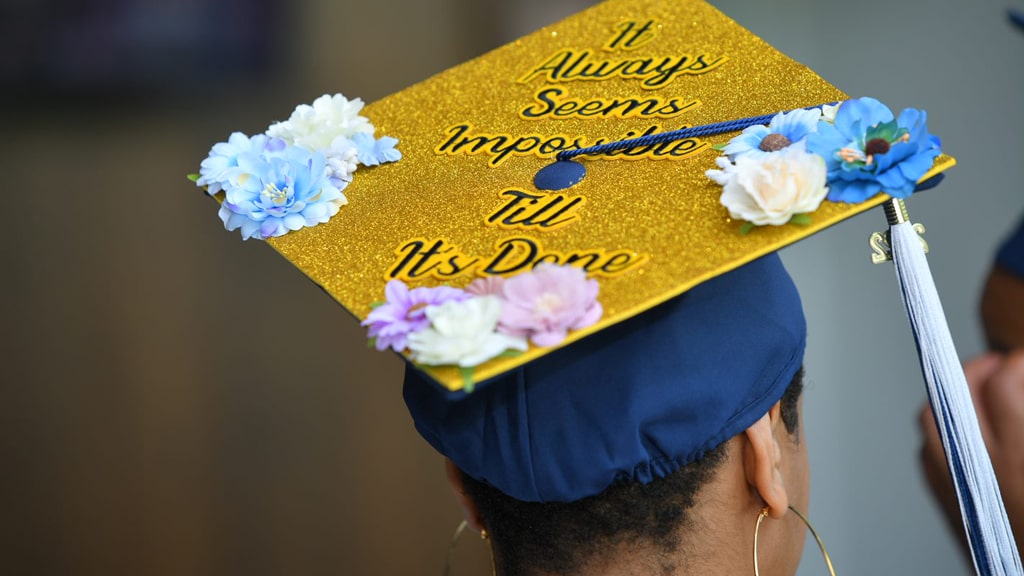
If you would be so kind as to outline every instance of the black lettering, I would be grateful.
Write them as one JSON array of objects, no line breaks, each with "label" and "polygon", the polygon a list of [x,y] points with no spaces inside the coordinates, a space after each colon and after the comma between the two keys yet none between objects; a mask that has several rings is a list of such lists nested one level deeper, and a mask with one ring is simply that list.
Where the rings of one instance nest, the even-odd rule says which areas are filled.
[{"label": "black lettering", "polygon": [[612,50],[616,49],[618,45],[634,27],[636,23],[631,21],[619,24],[618,28],[623,30],[618,34],[604,47],[608,50]]},{"label": "black lettering", "polygon": [[620,253],[615,254],[608,258],[604,264],[598,269],[602,272],[608,274],[614,274],[625,270],[629,268],[633,265],[631,255],[627,253]]},{"label": "black lettering", "polygon": [[553,115],[559,117],[571,116],[572,114],[579,106],[578,102],[574,100],[569,100],[571,101],[564,102],[555,108]]},{"label": "black lettering", "polygon": [[599,114],[603,114],[604,104],[600,101],[590,101],[580,107],[577,113],[578,116],[585,117],[594,116]]},{"label": "black lettering", "polygon": [[[627,41],[623,47],[623,49],[628,50],[635,48],[653,39],[654,34],[646,34],[649,32],[654,21],[649,19],[642,27],[635,32],[631,38]],[[632,22],[630,28],[632,28]]]},{"label": "black lettering", "polygon": [[554,154],[566,148],[566,138],[556,136],[549,139],[543,143],[539,149],[540,154],[545,155]]},{"label": "black lettering", "polygon": [[[537,256],[539,248],[533,240],[523,237],[515,237],[503,241],[498,244],[499,252],[487,265],[482,272],[486,275],[501,275],[510,274],[521,270],[529,266]],[[506,263],[509,258],[513,259]]]},{"label": "black lettering", "polygon": [[435,149],[435,152],[440,153],[446,152],[449,146],[455,142],[459,138],[471,127],[467,124],[462,124],[449,129],[448,132],[453,133],[452,137],[439,147]]},{"label": "black lettering", "polygon": [[628,61],[627,65],[623,69],[623,76],[642,76],[648,74],[647,68],[651,65],[652,61],[651,59],[637,59],[639,60]]},{"label": "black lettering", "polygon": [[607,116],[618,109],[624,109],[618,113],[618,117],[626,118],[636,109],[643,107],[643,109],[638,116],[650,116],[652,111],[659,103],[659,99],[636,100],[638,99],[627,99],[625,100],[614,100],[603,110],[603,115]]},{"label": "black lettering", "polygon": [[[609,77],[613,75],[629,63],[629,61],[625,60],[614,64],[608,60],[599,62],[588,62],[583,65],[581,70],[574,76],[581,79],[601,79]],[[567,72],[564,78],[569,79],[573,77]],[[585,53],[588,57],[590,53]]]},{"label": "black lettering", "polygon": [[677,142],[669,149],[668,154],[673,157],[683,157],[691,155],[705,147],[705,144],[696,139],[688,138]]},{"label": "black lettering", "polygon": [[642,86],[649,88],[658,88],[670,82],[684,69],[689,60],[689,56],[683,56],[674,59],[673,65],[673,58],[667,57],[655,68],[653,75],[647,78],[642,82]]},{"label": "black lettering", "polygon": [[654,111],[654,115],[667,118],[673,117],[695,106],[700,105],[700,102],[696,100],[691,101],[681,105],[678,100],[673,99]]},{"label": "black lettering", "polygon": [[587,259],[587,261],[580,267],[590,273],[592,266],[600,260],[600,254],[596,253],[575,253],[568,256],[565,261],[565,265],[572,265]]},{"label": "black lettering", "polygon": [[423,247],[424,243],[415,239],[401,247],[397,252],[400,253],[409,250],[409,252],[392,270],[388,272],[388,277],[393,278],[397,278],[405,267],[411,260]]},{"label": "black lettering", "polygon": [[521,115],[525,118],[538,118],[550,113],[557,103],[549,98],[549,93],[559,97],[564,91],[557,87],[540,91],[535,98],[543,104],[547,105],[543,108],[539,109],[531,105],[522,111]]},{"label": "black lettering", "polygon": [[559,258],[557,254],[553,253],[549,253],[541,256],[537,258],[535,262],[531,268],[535,268],[540,264],[544,262],[549,262],[553,264],[559,264]]},{"label": "black lettering", "polygon": [[574,214],[561,220],[557,220],[560,216],[582,202],[583,197],[575,197],[545,220],[538,222],[533,221],[536,217],[540,215],[556,205],[562,202],[563,197],[559,196],[556,201],[551,202],[529,218],[530,224],[535,224],[543,228],[560,226],[579,217]]},{"label": "black lettering", "polygon": [[528,82],[539,75],[545,76],[549,82],[557,82],[568,61],[573,55],[573,51],[562,51],[549,58],[545,63],[535,69],[519,80],[520,84]]},{"label": "black lettering", "polygon": [[[705,53],[697,56],[685,55],[656,58],[594,59],[591,51],[576,52],[571,50],[565,50],[557,53],[518,80],[521,84],[540,77],[551,83],[579,80],[599,80],[617,76],[623,78],[635,78],[641,80],[641,86],[646,89],[655,89],[663,87],[682,74],[702,74],[717,67],[728,59],[724,56],[712,58]],[[622,41],[625,37],[621,34],[612,40],[610,44],[602,47],[606,50],[619,49],[629,50],[649,41],[655,36],[650,31],[650,21],[642,28],[624,45]],[[537,114],[537,108],[530,108],[530,114]],[[524,112],[524,117],[537,117],[528,115]]]},{"label": "black lettering", "polygon": [[[490,163],[495,166],[504,161],[509,154],[522,155],[529,152],[538,146],[541,142],[541,138],[536,136],[525,136],[519,138],[513,142],[510,146],[502,148],[496,145],[491,147],[491,152],[497,153],[492,159]],[[522,144],[526,144],[526,148],[521,148]]]},{"label": "black lettering", "polygon": [[[605,153],[606,156],[613,157],[623,155],[633,157],[641,156],[649,150],[651,145],[650,145],[638,148],[626,148],[614,150]],[[632,131],[628,132],[623,139],[630,139],[653,135],[658,132],[659,128],[656,124],[647,128],[643,133],[639,135]]]},{"label": "black lettering", "polygon": [[513,189],[502,191],[502,196],[509,196],[513,198],[511,201],[507,202],[485,220],[489,223],[493,223],[504,217],[503,223],[509,224],[509,220],[522,212],[525,208],[520,208],[509,215],[509,211],[518,206],[523,199],[530,199],[532,204],[536,204],[538,199],[543,197],[540,195],[534,195],[524,191]]},{"label": "black lettering", "polygon": [[460,265],[460,261],[461,255],[455,255],[448,259],[448,267],[447,271],[439,269],[436,274],[445,277],[449,277],[458,276],[470,268],[479,261],[479,258],[473,258],[466,262]]},{"label": "black lettering", "polygon": [[452,148],[452,153],[457,153],[465,146],[472,144],[469,149],[469,153],[476,153],[486,146],[490,145],[490,151],[498,150],[502,145],[508,141],[508,137],[503,135],[487,136],[481,135],[462,140]]},{"label": "black lettering", "polygon": [[[414,264],[407,275],[410,278],[415,278],[426,274],[438,266],[438,262],[430,263],[437,255],[449,252],[452,248],[446,248],[442,251],[441,249],[445,242],[441,240],[436,240],[433,245],[420,255],[419,260]],[[427,268],[423,269],[424,265]]]},{"label": "black lettering", "polygon": [[[571,79],[573,75],[573,70],[591,55],[589,51],[585,51],[580,54],[580,56],[559,74],[555,79],[560,78]],[[572,52],[567,53],[571,56]]]}]

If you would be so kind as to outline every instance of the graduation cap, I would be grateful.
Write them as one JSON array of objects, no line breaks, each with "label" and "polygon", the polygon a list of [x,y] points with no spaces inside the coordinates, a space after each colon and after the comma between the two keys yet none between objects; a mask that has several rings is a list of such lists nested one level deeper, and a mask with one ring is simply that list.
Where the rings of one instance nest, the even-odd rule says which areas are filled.
[{"label": "graduation cap", "polygon": [[702,1],[610,0],[369,105],[337,95],[321,97],[255,137],[237,134],[213,148],[196,180],[221,202],[220,215],[227,228],[266,241],[365,325],[373,347],[397,351],[409,361],[404,394],[420,434],[468,473],[523,501],[568,501],[594,495],[624,477],[645,482],[666,475],[749,426],[775,403],[802,362],[805,328],[798,296],[775,251],[856,214],[884,204],[892,229],[873,240],[879,261],[895,259],[933,402],[980,574],[1021,574],[1020,564],[920,243],[900,199],[936,183],[955,160],[941,153],[921,111],[909,109],[897,115],[871,98],[852,99]]}]

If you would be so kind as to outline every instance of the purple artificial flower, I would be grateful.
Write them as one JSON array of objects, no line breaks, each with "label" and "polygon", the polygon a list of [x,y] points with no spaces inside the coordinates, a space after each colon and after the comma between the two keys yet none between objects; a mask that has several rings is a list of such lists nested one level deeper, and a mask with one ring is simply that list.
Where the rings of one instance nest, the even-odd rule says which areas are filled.
[{"label": "purple artificial flower", "polygon": [[376,339],[375,346],[378,351],[382,351],[389,347],[398,353],[407,349],[407,338],[409,334],[422,330],[430,326],[430,322],[425,313],[425,309],[429,306],[439,305],[451,301],[464,301],[472,296],[468,293],[459,289],[444,286],[436,287],[421,287],[410,290],[401,280],[390,280],[385,287],[386,302],[371,311],[361,325],[369,326],[368,337]]},{"label": "purple artificial flower", "polygon": [[502,292],[505,301],[500,326],[501,331],[511,335],[528,336],[533,344],[540,346],[553,346],[562,342],[570,329],[575,330],[590,326],[599,320],[603,312],[602,305],[596,300],[599,288],[596,280],[586,278],[586,273],[580,268],[543,263],[529,272],[505,280]]}]

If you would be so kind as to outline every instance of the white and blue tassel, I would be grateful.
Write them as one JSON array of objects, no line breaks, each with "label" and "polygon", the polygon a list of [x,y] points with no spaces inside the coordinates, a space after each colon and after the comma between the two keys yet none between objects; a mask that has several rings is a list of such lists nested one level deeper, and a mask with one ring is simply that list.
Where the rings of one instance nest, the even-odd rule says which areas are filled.
[{"label": "white and blue tassel", "polygon": [[885,206],[889,226],[889,242],[904,303],[917,346],[929,397],[955,487],[976,571],[979,576],[1023,576],[1024,572],[993,469],[983,439],[970,394],[925,255],[925,247],[915,227],[909,220],[905,206],[901,200],[892,199]]}]

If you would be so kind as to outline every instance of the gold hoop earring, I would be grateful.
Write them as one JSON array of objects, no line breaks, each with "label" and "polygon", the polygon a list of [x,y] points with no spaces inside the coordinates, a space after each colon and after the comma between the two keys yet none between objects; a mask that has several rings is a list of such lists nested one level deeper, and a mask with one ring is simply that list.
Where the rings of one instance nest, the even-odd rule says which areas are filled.
[{"label": "gold hoop earring", "polygon": [[[468,522],[464,519],[458,525],[452,537],[448,548],[445,565],[443,572],[443,576],[450,576],[452,568],[454,553],[460,539],[463,533],[468,526]],[[490,545],[489,539],[489,535],[486,529],[482,529],[480,535],[482,540],[487,542],[492,564],[492,573],[496,573],[496,568],[494,558],[493,550]]]},{"label": "gold hoop earring", "polygon": [[[458,525],[452,537],[448,548],[445,565],[442,575],[445,576],[450,576],[454,552],[462,534],[468,526],[468,522],[464,519]],[[755,552],[756,550],[756,530],[755,532]],[[755,572],[756,570],[756,557],[755,559]]]},{"label": "gold hoop earring", "polygon": [[[814,538],[823,556],[831,576],[836,576],[832,562],[828,553],[822,540],[806,516],[791,505],[788,509],[795,513],[808,529]],[[758,537],[760,527],[764,519],[768,516],[769,508],[765,507],[759,513],[755,526],[753,546],[753,552],[754,572],[755,576],[759,576],[758,557]]]}]

